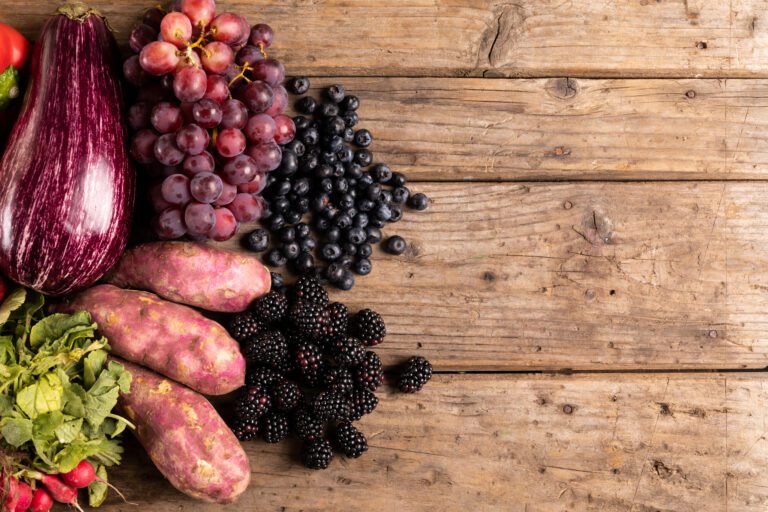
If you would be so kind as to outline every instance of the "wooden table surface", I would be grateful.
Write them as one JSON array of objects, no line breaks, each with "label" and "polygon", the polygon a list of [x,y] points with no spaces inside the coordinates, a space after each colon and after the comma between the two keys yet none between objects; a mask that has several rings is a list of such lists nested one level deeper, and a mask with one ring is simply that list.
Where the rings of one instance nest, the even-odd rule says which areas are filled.
[{"label": "wooden table surface", "polygon": [[[768,21],[765,0],[636,0],[596,2],[591,0],[331,0],[275,2],[236,0],[219,4],[273,25],[278,35],[272,54],[285,61],[289,75],[309,74],[317,87],[340,81],[362,100],[361,123],[375,133],[375,157],[406,173],[433,199],[428,212],[409,215],[393,229],[413,243],[403,258],[374,257],[375,272],[342,298],[353,306],[370,306],[384,314],[391,334],[379,352],[389,366],[414,353],[429,357],[439,373],[420,395],[402,396],[386,391],[378,411],[361,422],[372,447],[360,461],[336,459],[329,471],[314,472],[297,465],[294,444],[247,443],[253,470],[252,485],[235,510],[282,511],[487,511],[764,511],[768,505],[765,368],[768,364]],[[111,501],[107,510],[209,511],[225,509],[187,500],[164,482],[135,442],[130,441],[127,462],[113,473],[116,483],[139,508]],[[57,1],[4,0],[0,18],[33,37]],[[93,1],[106,14],[122,42],[149,1]]]}]

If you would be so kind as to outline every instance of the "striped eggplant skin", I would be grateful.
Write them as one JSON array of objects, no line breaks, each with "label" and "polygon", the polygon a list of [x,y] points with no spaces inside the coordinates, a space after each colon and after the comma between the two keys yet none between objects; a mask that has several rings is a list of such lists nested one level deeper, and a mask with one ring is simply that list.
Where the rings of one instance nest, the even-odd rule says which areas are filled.
[{"label": "striped eggplant skin", "polygon": [[14,127],[0,165],[0,270],[14,281],[48,295],[59,296],[88,287],[104,275],[124,251],[129,233],[135,193],[135,176],[127,154],[118,63],[117,46],[103,18],[89,10],[63,13],[63,9],[47,21],[35,46],[31,64],[29,84],[20,115]]}]

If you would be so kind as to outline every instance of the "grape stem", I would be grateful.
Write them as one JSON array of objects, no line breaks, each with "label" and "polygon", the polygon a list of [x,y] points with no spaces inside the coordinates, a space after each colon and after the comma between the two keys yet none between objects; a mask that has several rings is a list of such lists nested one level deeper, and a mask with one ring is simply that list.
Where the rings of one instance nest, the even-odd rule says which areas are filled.
[{"label": "grape stem", "polygon": [[188,48],[191,49],[195,48],[200,47],[206,38],[209,34],[205,32],[205,28],[202,19],[199,23],[200,27],[200,35],[195,42],[191,44],[187,43]]},{"label": "grape stem", "polygon": [[265,60],[269,57],[268,56],[265,50],[264,44],[261,42],[259,42],[259,50]]},{"label": "grape stem", "polygon": [[228,85],[231,88],[234,83],[239,79],[241,78],[245,80],[250,83],[252,81],[246,77],[245,74],[248,71],[252,69],[248,63],[246,62],[241,68],[241,70],[239,74],[232,78]]}]

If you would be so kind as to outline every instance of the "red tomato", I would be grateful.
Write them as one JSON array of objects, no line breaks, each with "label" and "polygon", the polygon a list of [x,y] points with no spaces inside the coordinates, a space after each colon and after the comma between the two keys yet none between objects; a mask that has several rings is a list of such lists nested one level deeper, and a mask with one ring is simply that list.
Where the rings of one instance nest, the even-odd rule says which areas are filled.
[{"label": "red tomato", "polygon": [[0,73],[11,65],[18,69],[23,68],[28,57],[30,45],[26,38],[13,28],[0,22]]}]

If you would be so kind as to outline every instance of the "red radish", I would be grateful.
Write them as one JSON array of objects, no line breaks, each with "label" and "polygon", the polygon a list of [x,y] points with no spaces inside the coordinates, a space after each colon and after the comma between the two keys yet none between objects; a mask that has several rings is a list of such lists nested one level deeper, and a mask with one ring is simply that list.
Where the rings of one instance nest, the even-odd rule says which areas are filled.
[{"label": "red radish", "polygon": [[84,459],[73,469],[69,472],[60,474],[61,479],[66,484],[77,489],[84,488],[91,484],[96,478],[95,469],[91,463]]},{"label": "red radish", "polygon": [[35,491],[29,508],[30,512],[47,512],[52,508],[53,504],[53,500],[50,494],[46,490],[39,486]]},{"label": "red radish", "polygon": [[77,496],[77,491],[63,482],[57,475],[43,475],[41,481],[56,502],[72,504],[76,502]]},{"label": "red radish", "polygon": [[13,512],[25,512],[29,508],[32,501],[33,495],[32,489],[29,485],[24,482],[19,482],[18,487],[18,499],[15,507]]},{"label": "red radish", "polygon": [[17,479],[12,476],[7,480],[7,485],[5,482],[5,475],[0,473],[0,497],[4,497],[2,508],[2,512],[14,512],[19,496],[19,483]]}]

